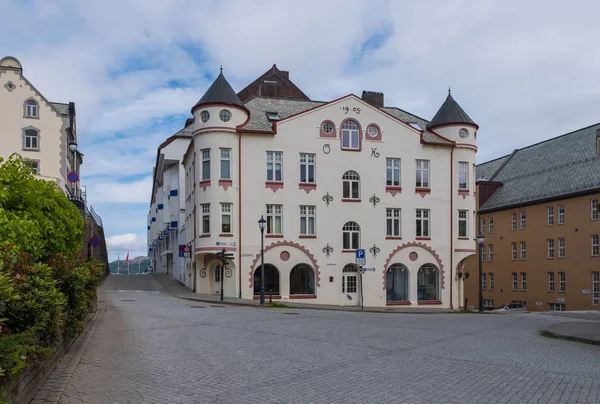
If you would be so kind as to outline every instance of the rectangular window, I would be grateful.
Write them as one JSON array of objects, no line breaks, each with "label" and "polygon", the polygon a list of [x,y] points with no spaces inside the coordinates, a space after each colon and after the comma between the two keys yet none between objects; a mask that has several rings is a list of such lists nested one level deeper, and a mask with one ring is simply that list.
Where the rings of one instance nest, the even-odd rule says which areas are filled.
[{"label": "rectangular window", "polygon": [[486,289],[487,282],[486,273],[483,273],[481,274],[482,278],[482,291],[485,291]]},{"label": "rectangular window", "polygon": [[316,182],[315,173],[315,167],[316,155],[312,154],[300,153],[300,183],[309,183],[313,184]]},{"label": "rectangular window", "polygon": [[595,306],[596,305],[600,304],[600,271],[593,271],[592,274],[592,294],[593,298],[592,302]]},{"label": "rectangular window", "polygon": [[39,160],[32,160],[26,159],[23,163],[32,169],[35,175],[39,175],[40,174],[39,165]]},{"label": "rectangular window", "polygon": [[547,239],[547,256],[549,259],[553,259],[554,257],[554,239]]},{"label": "rectangular window", "polygon": [[481,217],[480,218],[480,234],[485,234],[486,228],[486,222],[485,218]]},{"label": "rectangular window", "polygon": [[266,208],[267,218],[267,222],[266,233],[274,235],[282,235],[282,205],[267,205]]},{"label": "rectangular window", "polygon": [[220,149],[220,179],[231,179],[231,149]]},{"label": "rectangular window", "polygon": [[511,250],[512,254],[511,259],[513,260],[517,260],[517,244],[516,242],[512,242],[511,245]]},{"label": "rectangular window", "polygon": [[484,299],[483,302],[484,307],[486,308],[490,308],[490,309],[494,308],[494,300],[492,299]]},{"label": "rectangular window", "polygon": [[518,276],[516,272],[513,272],[512,275],[512,291],[517,291],[518,289]]},{"label": "rectangular window", "polygon": [[489,216],[488,221],[488,228],[489,234],[491,234],[493,233],[494,223],[494,218],[493,216]]},{"label": "rectangular window", "polygon": [[554,224],[554,207],[552,206],[548,206],[547,209],[547,225],[549,226],[553,226]]},{"label": "rectangular window", "polygon": [[558,238],[558,258],[565,258],[566,255],[565,238]]},{"label": "rectangular window", "polygon": [[206,149],[201,151],[202,155],[202,180],[210,180],[210,149]]},{"label": "rectangular window", "polygon": [[554,292],[555,290],[555,283],[554,272],[548,272],[548,288],[549,292]]},{"label": "rectangular window", "polygon": [[300,235],[316,235],[316,228],[315,224],[316,216],[316,206],[300,206]]},{"label": "rectangular window", "polygon": [[282,152],[267,152],[267,181],[278,182],[282,182]]},{"label": "rectangular window", "polygon": [[430,188],[430,160],[416,160],[416,188]]},{"label": "rectangular window", "polygon": [[232,203],[221,203],[221,233],[226,234],[232,234]]},{"label": "rectangular window", "polygon": [[459,189],[466,190],[468,189],[469,166],[468,162],[459,162],[459,170],[458,168],[459,176]]},{"label": "rectangular window", "polygon": [[598,256],[599,256],[599,235],[597,234],[591,236],[591,255],[595,257]]},{"label": "rectangular window", "polygon": [[342,140],[342,149],[347,149],[360,150],[360,135],[359,128],[357,123],[353,121],[346,121],[342,126],[341,134]]},{"label": "rectangular window", "polygon": [[201,204],[202,210],[202,234],[209,234],[210,232],[210,204]]},{"label": "rectangular window", "polygon": [[558,272],[559,276],[559,291],[561,292],[565,292],[566,290],[566,273],[564,272]]},{"label": "rectangular window", "polygon": [[486,261],[486,245],[484,244],[480,246],[481,257],[482,261]]},{"label": "rectangular window", "polygon": [[565,214],[564,204],[559,204],[558,207],[558,224],[564,224]]},{"label": "rectangular window", "polygon": [[34,129],[28,129],[24,131],[24,143],[23,148],[26,150],[39,150],[38,137],[38,131]]},{"label": "rectangular window", "polygon": [[598,199],[592,199],[590,204],[591,212],[591,220],[598,220]]},{"label": "rectangular window", "polygon": [[489,290],[492,291],[494,290],[495,286],[495,284],[494,273],[489,273]]},{"label": "rectangular window", "polygon": [[421,209],[416,209],[416,237],[429,237],[429,210]]},{"label": "rectangular window", "polygon": [[526,227],[526,213],[527,212],[523,211],[521,212],[520,213],[520,229],[525,229]]},{"label": "rectangular window", "polygon": [[521,241],[520,244],[520,260],[526,260],[526,243],[525,241]]},{"label": "rectangular window", "polygon": [[458,213],[458,232],[459,232],[458,236],[460,237],[464,237],[464,238],[468,237],[468,211],[466,210],[459,210]]},{"label": "rectangular window", "polygon": [[549,303],[549,311],[565,311],[565,303]]},{"label": "rectangular window", "polygon": [[389,186],[400,187],[400,164],[401,160],[397,158],[386,158],[386,185]]},{"label": "rectangular window", "polygon": [[517,228],[517,213],[515,212],[514,211],[511,215],[511,230],[516,230]]},{"label": "rectangular window", "polygon": [[527,289],[527,275],[525,272],[521,272],[521,291],[526,291]]},{"label": "rectangular window", "polygon": [[488,261],[493,262],[494,260],[494,247],[491,243],[488,247],[489,251],[488,257]]},{"label": "rectangular window", "polygon": [[389,237],[401,237],[401,209],[395,208],[386,208],[386,235]]}]

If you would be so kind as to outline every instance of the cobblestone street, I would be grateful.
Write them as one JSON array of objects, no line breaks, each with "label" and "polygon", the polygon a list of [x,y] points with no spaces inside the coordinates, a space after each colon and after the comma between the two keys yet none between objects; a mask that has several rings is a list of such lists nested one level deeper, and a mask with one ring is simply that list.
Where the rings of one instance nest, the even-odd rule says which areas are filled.
[{"label": "cobblestone street", "polygon": [[188,301],[175,298],[165,292],[154,278],[149,276],[110,276],[101,287],[98,309],[88,331],[71,350],[32,403],[262,403],[506,403],[598,403],[600,399],[600,347],[541,337],[538,332],[550,323],[569,319],[530,314],[505,315],[365,313],[281,308],[238,307]]}]

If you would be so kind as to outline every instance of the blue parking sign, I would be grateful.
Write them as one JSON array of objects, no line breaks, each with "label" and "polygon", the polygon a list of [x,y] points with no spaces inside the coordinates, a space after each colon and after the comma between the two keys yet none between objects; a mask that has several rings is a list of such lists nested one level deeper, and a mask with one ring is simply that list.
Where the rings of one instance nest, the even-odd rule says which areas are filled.
[{"label": "blue parking sign", "polygon": [[359,266],[364,266],[366,263],[365,250],[363,249],[360,249],[356,250],[356,264]]},{"label": "blue parking sign", "polygon": [[357,249],[356,252],[356,257],[357,259],[364,258],[365,256],[365,250],[363,249]]}]

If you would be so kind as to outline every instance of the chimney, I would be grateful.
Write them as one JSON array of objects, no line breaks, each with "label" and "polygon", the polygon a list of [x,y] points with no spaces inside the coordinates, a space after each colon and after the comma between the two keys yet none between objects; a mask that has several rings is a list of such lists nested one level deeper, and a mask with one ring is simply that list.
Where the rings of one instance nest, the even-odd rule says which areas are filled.
[{"label": "chimney", "polygon": [[597,129],[596,132],[596,141],[597,155],[599,155],[600,157],[600,129]]},{"label": "chimney", "polygon": [[371,91],[363,91],[362,96],[361,98],[366,102],[380,108],[384,106],[384,94],[382,93]]},{"label": "chimney", "polygon": [[282,77],[287,81],[289,81],[289,71],[280,71]]}]

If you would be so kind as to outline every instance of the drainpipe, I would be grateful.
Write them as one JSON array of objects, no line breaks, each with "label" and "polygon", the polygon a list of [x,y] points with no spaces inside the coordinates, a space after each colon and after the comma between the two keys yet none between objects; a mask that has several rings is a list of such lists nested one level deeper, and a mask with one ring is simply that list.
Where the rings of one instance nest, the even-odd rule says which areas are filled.
[{"label": "drainpipe", "polygon": [[242,172],[241,168],[242,158],[242,134],[243,133],[239,132],[238,145],[238,204],[238,216],[239,220],[238,239],[238,271],[239,293],[239,298],[242,299],[242,260],[241,262],[242,254],[241,250],[242,224],[241,194],[242,190],[242,177],[241,179]]},{"label": "drainpipe", "polygon": [[453,309],[453,255],[454,251],[453,246],[453,199],[454,195],[453,190],[453,169],[454,165],[453,156],[454,146],[451,150],[450,173],[450,191],[451,195],[450,200],[450,253],[450,309]]}]

